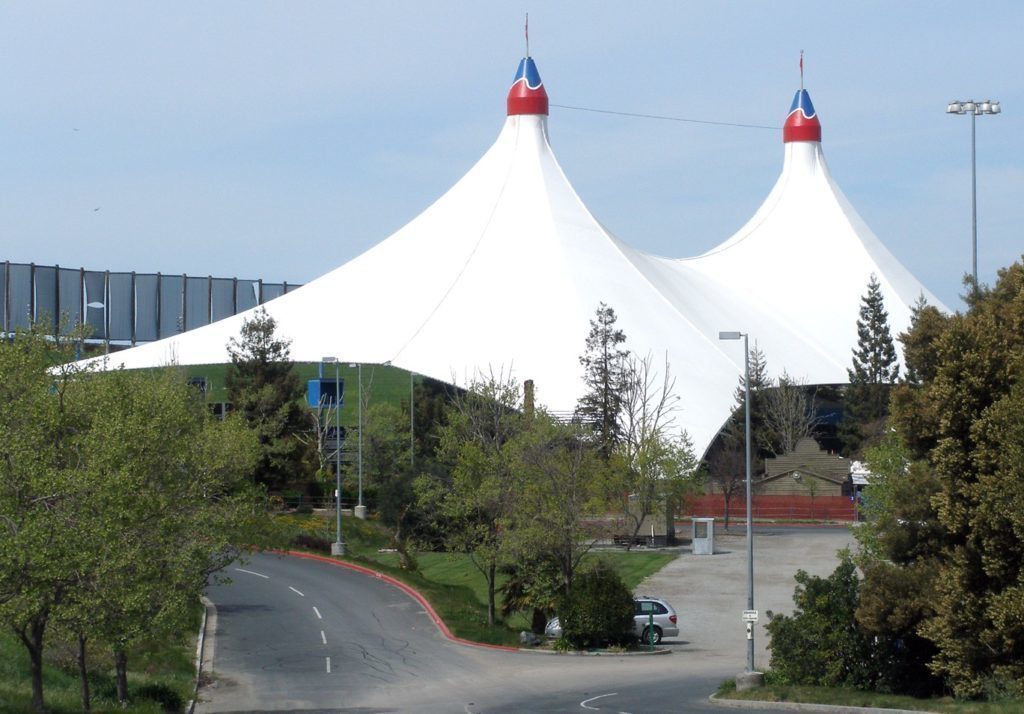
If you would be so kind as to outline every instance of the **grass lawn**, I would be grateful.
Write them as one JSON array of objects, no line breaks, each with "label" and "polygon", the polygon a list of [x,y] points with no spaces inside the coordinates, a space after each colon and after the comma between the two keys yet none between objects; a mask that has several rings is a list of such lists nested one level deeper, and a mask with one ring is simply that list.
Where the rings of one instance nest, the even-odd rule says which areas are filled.
[{"label": "grass lawn", "polygon": [[[89,650],[91,703],[93,712],[133,712],[158,714],[167,710],[180,711],[192,697],[194,682],[194,636],[199,624],[198,618],[184,635],[182,644],[154,644],[132,650],[128,658],[128,676],[130,705],[123,709],[117,702],[113,667],[109,650],[98,646]],[[47,635],[44,653],[44,701],[49,712],[61,714],[81,711],[81,694],[74,646],[52,629]],[[0,712],[26,712],[31,710],[31,684],[28,654],[21,642],[6,628],[0,631]]]},{"label": "grass lawn", "polygon": [[[409,372],[395,367],[382,365],[363,365],[362,370],[362,388],[367,405],[383,403],[408,405],[410,393]],[[341,412],[341,423],[347,427],[356,426],[358,419],[359,368],[341,361],[338,374],[344,385],[343,404]],[[184,368],[189,377],[204,377],[207,381],[207,401],[211,403],[227,402],[226,378],[227,364],[188,365]],[[304,387],[306,382],[319,376],[320,365],[316,363],[295,363],[295,371]],[[334,366],[326,363],[323,367],[323,378],[333,380],[335,376]],[[416,377],[417,382],[423,378]]]}]

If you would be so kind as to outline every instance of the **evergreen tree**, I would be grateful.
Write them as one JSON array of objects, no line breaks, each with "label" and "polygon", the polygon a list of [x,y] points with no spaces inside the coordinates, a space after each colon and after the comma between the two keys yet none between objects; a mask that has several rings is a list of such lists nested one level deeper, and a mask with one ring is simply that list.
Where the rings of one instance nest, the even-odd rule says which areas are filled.
[{"label": "evergreen tree", "polygon": [[255,482],[265,484],[270,490],[279,490],[287,484],[308,481],[314,466],[311,444],[301,437],[313,428],[311,414],[303,404],[304,388],[290,359],[290,341],[275,337],[276,321],[262,308],[243,323],[239,339],[231,338],[227,347],[231,360],[226,376],[226,385],[233,408],[241,413],[250,427],[257,432],[261,448],[261,457],[254,473]]},{"label": "evergreen tree", "polygon": [[[928,501],[936,513],[928,522],[940,532],[930,539],[940,569],[927,596],[932,615],[918,630],[939,648],[930,668],[945,678],[959,697],[974,697],[1003,688],[1024,696],[1024,448],[1024,310],[1024,265],[1020,262],[1000,271],[995,288],[977,290],[967,313],[947,316],[926,329],[937,328],[931,349],[932,373],[918,386],[900,385],[893,401],[893,425],[914,459],[923,459],[935,480],[935,493]],[[919,430],[931,438],[919,438]]]},{"label": "evergreen tree", "polygon": [[[779,445],[767,422],[767,394],[772,385],[772,381],[768,374],[768,369],[766,356],[756,343],[749,351],[748,364],[750,380],[750,397],[752,452],[753,460],[760,464],[765,457],[773,456],[779,453]],[[741,375],[734,395],[736,403],[730,428],[739,436],[740,449],[743,449],[743,438],[745,430],[745,377]]]},{"label": "evergreen tree", "polygon": [[621,437],[620,413],[622,408],[622,395],[625,384],[626,362],[629,351],[622,346],[626,340],[624,332],[616,327],[616,315],[614,309],[601,302],[596,311],[595,319],[590,321],[591,328],[586,340],[585,353],[578,358],[584,369],[584,380],[587,390],[577,404],[577,415],[586,423],[592,425],[599,441],[600,452],[607,461]]},{"label": "evergreen tree", "polygon": [[880,285],[876,276],[872,273],[868,285],[868,291],[862,298],[857,326],[858,340],[857,346],[853,351],[852,368],[848,369],[849,386],[846,391],[846,408],[841,433],[846,454],[857,453],[865,441],[881,434],[881,425],[888,413],[888,400],[890,388],[898,379],[899,367]]},{"label": "evergreen tree", "polygon": [[905,382],[915,387],[933,378],[937,368],[934,344],[943,327],[944,317],[936,307],[928,305],[922,294],[912,309],[910,326],[907,332],[900,334],[898,338],[903,346],[906,373]]},{"label": "evergreen tree", "polygon": [[[752,417],[754,412],[753,403],[758,392],[771,387],[771,380],[768,374],[767,360],[764,351],[760,349],[756,341],[754,345],[749,351],[748,361],[750,380],[750,388],[752,400]],[[745,378],[742,374],[734,394],[735,400],[740,407],[744,407],[745,395]]]}]

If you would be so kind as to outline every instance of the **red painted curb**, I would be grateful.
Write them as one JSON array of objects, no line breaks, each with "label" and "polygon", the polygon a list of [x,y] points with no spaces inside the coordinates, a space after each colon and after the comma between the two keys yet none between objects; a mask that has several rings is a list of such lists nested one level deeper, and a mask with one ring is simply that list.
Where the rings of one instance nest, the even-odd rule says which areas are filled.
[{"label": "red painted curb", "polygon": [[329,557],[298,551],[281,551],[271,550],[273,552],[299,558],[314,560],[353,570],[367,576],[376,578],[400,589],[422,605],[431,619],[445,637],[454,642],[464,645],[513,652],[519,652],[518,648],[506,646],[474,642],[455,636],[423,595],[409,585],[388,575],[363,566]]}]

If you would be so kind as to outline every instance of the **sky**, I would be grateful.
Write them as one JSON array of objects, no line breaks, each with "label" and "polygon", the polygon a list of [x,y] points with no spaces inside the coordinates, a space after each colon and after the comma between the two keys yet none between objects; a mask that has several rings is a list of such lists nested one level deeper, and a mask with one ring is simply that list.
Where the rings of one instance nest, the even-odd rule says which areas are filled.
[{"label": "sky", "polygon": [[[0,3],[0,260],[101,270],[175,273],[305,283],[361,254],[411,220],[453,185],[494,142],[505,119],[505,96],[524,50],[524,16],[529,12],[530,48],[552,103],[549,128],[553,149],[566,174],[595,217],[624,242],[649,253],[681,258],[707,252],[743,226],[766,197],[782,169],[781,129],[740,127],[700,122],[781,127],[800,82],[799,55],[804,50],[804,80],[823,126],[823,149],[833,177],[876,235],[917,278],[952,309],[962,309],[963,277],[971,268],[971,118],[945,114],[949,100],[1000,100],[1003,114],[977,118],[978,271],[983,284],[1024,254],[1024,92],[1019,45],[1024,2],[654,2],[404,2],[52,2]],[[665,116],[698,121],[653,120],[565,107]]]}]

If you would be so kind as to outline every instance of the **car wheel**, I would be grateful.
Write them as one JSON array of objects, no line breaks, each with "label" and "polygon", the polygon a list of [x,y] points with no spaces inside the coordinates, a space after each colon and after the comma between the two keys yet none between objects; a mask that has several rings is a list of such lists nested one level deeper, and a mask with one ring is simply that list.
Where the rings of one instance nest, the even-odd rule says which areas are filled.
[{"label": "car wheel", "polygon": [[[659,644],[662,639],[662,632],[659,627],[655,626],[653,630],[653,644]],[[643,631],[641,642],[643,644],[651,644],[650,627],[645,627]]]}]

